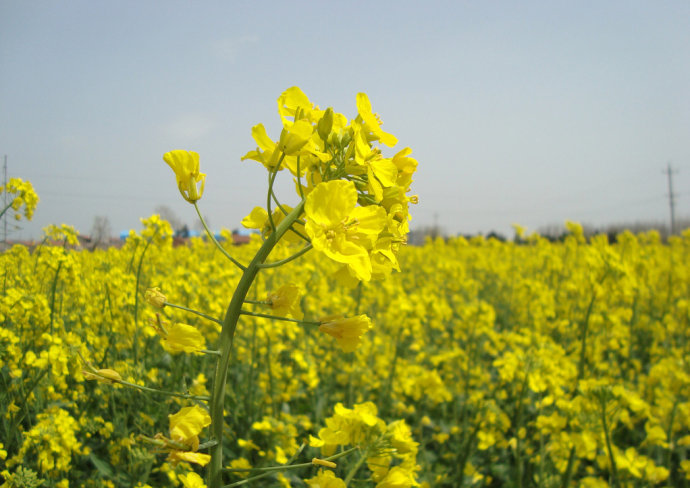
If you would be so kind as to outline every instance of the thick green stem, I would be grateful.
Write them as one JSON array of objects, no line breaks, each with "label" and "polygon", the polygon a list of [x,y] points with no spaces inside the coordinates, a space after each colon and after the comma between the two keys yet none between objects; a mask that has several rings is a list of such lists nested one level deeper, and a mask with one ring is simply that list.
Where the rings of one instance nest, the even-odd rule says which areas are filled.
[{"label": "thick green stem", "polygon": [[266,239],[249,265],[244,271],[227,309],[219,339],[219,348],[221,355],[217,362],[210,405],[210,414],[212,419],[211,430],[212,438],[218,442],[211,450],[212,459],[209,465],[209,488],[220,488],[222,484],[221,471],[223,467],[223,437],[225,390],[227,374],[236,326],[242,310],[242,306],[249,290],[260,269],[259,265],[263,263],[280,239],[290,227],[300,216],[304,207],[304,200],[302,200],[289,215],[285,217],[271,234]]}]

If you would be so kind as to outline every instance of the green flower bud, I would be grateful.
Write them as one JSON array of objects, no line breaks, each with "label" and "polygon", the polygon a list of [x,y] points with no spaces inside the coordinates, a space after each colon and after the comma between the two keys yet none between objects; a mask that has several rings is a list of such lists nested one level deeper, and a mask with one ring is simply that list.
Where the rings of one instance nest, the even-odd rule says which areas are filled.
[{"label": "green flower bud", "polygon": [[318,133],[322,140],[327,141],[330,133],[332,129],[333,123],[334,114],[333,110],[330,106],[325,112],[322,118],[318,121],[317,128]]}]

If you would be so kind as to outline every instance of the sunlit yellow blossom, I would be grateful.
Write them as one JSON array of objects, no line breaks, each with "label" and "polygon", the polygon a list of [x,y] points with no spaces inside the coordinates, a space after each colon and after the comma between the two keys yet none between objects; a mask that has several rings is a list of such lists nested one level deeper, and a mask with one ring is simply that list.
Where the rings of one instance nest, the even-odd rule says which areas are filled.
[{"label": "sunlit yellow blossom", "polygon": [[275,315],[282,316],[289,315],[297,319],[301,319],[303,315],[299,306],[300,290],[298,286],[294,284],[288,284],[282,286],[273,292],[269,292],[267,295],[267,301],[271,307],[272,311]]},{"label": "sunlit yellow blossom", "polygon": [[[163,159],[174,170],[180,194],[189,202],[194,203],[200,199],[204,191],[205,179],[206,175],[199,172],[199,154],[193,151],[179,150],[174,150],[164,154]],[[199,182],[201,185],[199,189]]]},{"label": "sunlit yellow blossom", "polygon": [[357,192],[353,182],[336,180],[318,184],[306,198],[305,211],[307,221],[305,227],[315,249],[322,252],[335,261],[349,266],[359,279],[367,281],[371,278],[372,268],[369,252],[373,247],[377,237],[386,224],[386,211],[379,206],[357,207]]},{"label": "sunlit yellow blossom", "polygon": [[413,440],[411,432],[409,427],[403,419],[398,421],[395,421],[388,425],[388,430],[391,434],[391,444],[399,454],[406,454],[412,452],[416,453],[419,444]]},{"label": "sunlit yellow blossom", "polygon": [[211,418],[207,411],[196,405],[195,406],[182,408],[178,413],[169,415],[169,424],[170,438],[168,439],[161,434],[157,434],[156,438],[164,443],[169,453],[168,458],[172,463],[185,462],[189,462],[199,464],[203,466],[210,462],[210,455],[196,452],[199,446],[199,435],[202,430],[211,423]]},{"label": "sunlit yellow blossom", "polygon": [[319,326],[320,331],[330,335],[336,339],[339,345],[344,352],[352,352],[357,348],[361,341],[363,334],[372,328],[371,320],[365,315],[360,315],[355,317],[345,318],[341,316],[331,317],[322,320]]},{"label": "sunlit yellow blossom", "polygon": [[198,446],[198,436],[202,429],[211,424],[211,418],[207,411],[196,405],[195,406],[182,408],[178,413],[169,415],[170,429],[170,438],[174,441],[193,447],[194,451]]},{"label": "sunlit yellow blossom", "polygon": [[399,466],[395,466],[389,471],[383,479],[376,484],[376,488],[408,488],[416,486],[419,486],[414,477],[415,474]]},{"label": "sunlit yellow blossom", "polygon": [[243,218],[241,224],[245,227],[251,229],[262,229],[266,223],[268,219],[268,214],[265,208],[257,206],[252,210],[250,214]]},{"label": "sunlit yellow blossom", "polygon": [[307,120],[298,120],[287,128],[282,130],[278,146],[281,152],[287,155],[293,155],[305,146],[310,139],[313,133],[313,127]]},{"label": "sunlit yellow blossom", "polygon": [[385,132],[380,128],[381,123],[377,116],[372,112],[372,108],[368,96],[364,93],[357,93],[357,107],[359,115],[363,119],[366,129],[371,133],[371,137],[375,140],[379,140],[384,144],[391,147],[397,144],[397,138],[391,134]]},{"label": "sunlit yellow blossom", "polygon": [[[264,237],[270,235],[273,230],[271,226],[267,211],[261,207],[255,207],[250,214],[245,217],[241,222],[243,226],[247,228],[260,230]],[[288,212],[292,211],[292,207],[284,204],[282,208],[277,208],[273,211],[272,215],[273,225],[278,226]],[[301,237],[294,232],[288,231],[283,237],[284,241],[292,243],[301,241]],[[304,232],[304,227],[302,223],[296,222],[293,226],[298,232]]]},{"label": "sunlit yellow blossom", "polygon": [[207,454],[197,452],[173,450],[169,453],[168,458],[169,461],[174,463],[185,462],[198,464],[204,466],[210,462],[211,456]]},{"label": "sunlit yellow blossom", "polygon": [[312,488],[346,488],[345,482],[341,479],[335,476],[335,474],[331,471],[324,470],[320,470],[316,476],[310,479],[304,480],[307,485]]},{"label": "sunlit yellow blossom", "polygon": [[178,353],[182,352],[193,353],[201,353],[206,347],[206,340],[199,330],[190,325],[181,323],[164,324],[161,322],[149,321],[161,338],[161,344],[164,349],[171,353]]},{"label": "sunlit yellow blossom", "polygon": [[193,472],[188,473],[180,475],[179,480],[181,481],[184,488],[207,488],[202,478],[197,474]]},{"label": "sunlit yellow blossom", "polygon": [[298,112],[305,118],[314,123],[322,117],[323,111],[316,109],[299,87],[294,86],[284,91],[277,100],[279,113],[284,126],[288,126],[292,123],[287,117],[292,117],[294,119]]}]

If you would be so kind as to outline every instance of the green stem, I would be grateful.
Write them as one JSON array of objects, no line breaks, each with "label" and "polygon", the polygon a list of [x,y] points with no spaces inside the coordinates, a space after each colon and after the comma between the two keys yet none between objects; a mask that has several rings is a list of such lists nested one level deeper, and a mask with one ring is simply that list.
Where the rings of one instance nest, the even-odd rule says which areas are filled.
[{"label": "green stem", "polygon": [[366,451],[361,454],[361,455],[356,464],[352,467],[344,481],[345,485],[347,486],[354,477],[355,475],[367,458],[367,453]]},{"label": "green stem", "polygon": [[263,269],[278,267],[282,265],[290,262],[300,257],[313,248],[312,244],[310,243],[302,249],[296,253],[287,258],[274,262],[261,264],[259,267]]},{"label": "green stem", "polygon": [[182,310],[195,314],[218,324],[223,324],[220,320],[198,311],[179,305],[173,304],[165,301],[163,305]]},{"label": "green stem", "polygon": [[196,202],[193,203],[194,207],[203,226],[207,234],[216,247],[220,250],[222,254],[243,271],[246,270],[246,267],[240,263],[234,258],[222,247],[208,227],[204,219]]},{"label": "green stem", "polygon": [[155,389],[129,382],[125,380],[117,380],[101,374],[95,369],[89,368],[92,369],[89,373],[103,379],[108,383],[119,384],[134,389],[151,393],[161,394],[162,395],[202,401],[209,401],[209,396],[199,396]]},{"label": "green stem", "polygon": [[299,193],[301,199],[304,199],[305,197],[303,192],[301,176],[300,160],[300,156],[298,154],[296,162],[297,178],[297,185]]},{"label": "green stem", "polygon": [[586,362],[586,347],[589,322],[591,314],[596,298],[596,293],[594,293],[589,303],[583,323],[581,327],[581,345],[580,356],[578,366],[578,375],[577,377],[578,381],[583,379],[585,370]]},{"label": "green stem", "polygon": [[666,466],[669,472],[672,473],[672,464],[673,442],[673,426],[675,418],[679,400],[676,398],[674,401],[672,409],[670,415],[669,424],[667,432],[667,440],[668,446],[666,449]]},{"label": "green stem", "polygon": [[138,361],[138,334],[139,336],[138,320],[139,289],[141,272],[143,264],[144,257],[154,238],[157,233],[157,230],[155,235],[148,239],[145,247],[140,257],[137,269],[135,289],[135,304],[134,311],[135,327],[133,341],[133,359],[136,364]]},{"label": "green stem", "polygon": [[[289,212],[287,210],[280,202],[274,192],[271,188],[271,193],[273,200],[276,204],[281,212],[286,216]],[[309,244],[311,241],[309,238],[291,226],[290,231],[295,234]],[[297,222],[304,225],[304,221],[298,220]]]},{"label": "green stem", "polygon": [[[283,470],[295,469],[313,466],[314,462],[304,463],[293,465],[289,464],[296,458],[306,445],[303,444],[295,455],[290,459],[286,465],[282,466],[262,468],[255,468],[250,471],[265,471],[265,473],[223,486],[222,488],[230,488],[243,485],[268,476],[273,472]],[[358,449],[355,447],[332,456],[322,459],[326,461],[332,461],[341,457],[345,456]],[[247,471],[245,470],[225,469],[224,471]]]},{"label": "green stem", "polygon": [[311,321],[303,321],[301,320],[267,314],[258,313],[242,310],[240,312],[241,315],[253,316],[254,317],[266,318],[275,320],[292,322],[305,325],[317,325],[317,326],[321,324],[321,322]]},{"label": "green stem", "polygon": [[[289,464],[278,466],[274,466],[259,468],[246,468],[244,469],[228,468],[223,469],[224,472],[244,472],[248,471],[253,472],[270,472],[295,469],[318,465],[312,461],[310,462],[295,464]],[[320,460],[327,461],[332,461],[348,455],[358,449],[358,447],[354,447],[347,450],[329,457],[323,458]]]},{"label": "green stem", "polygon": [[272,231],[274,234],[276,231],[276,226],[273,219],[272,215],[271,202],[271,198],[273,194],[273,186],[274,182],[283,160],[286,154],[282,153],[277,163],[275,168],[269,173],[269,177],[267,198],[267,202],[266,211],[267,209],[269,223]]},{"label": "green stem", "polygon": [[63,261],[59,261],[52,285],[51,292],[50,318],[50,332],[52,336],[53,331],[55,308],[55,303],[57,286],[59,274],[63,263]]},{"label": "green stem", "polygon": [[13,203],[16,199],[16,196],[9,204],[0,211],[0,218],[2,218],[9,208],[11,208]]},{"label": "green stem", "polygon": [[614,488],[619,488],[617,468],[612,449],[609,432],[608,425],[606,417],[606,407],[607,401],[603,398],[600,399],[601,409],[601,415],[602,427],[604,431],[607,450],[608,455],[611,467],[611,475],[613,483]]},{"label": "green stem", "polygon": [[211,436],[219,443],[210,450],[212,458],[208,468],[209,476],[209,488],[221,488],[222,484],[223,452],[222,440],[223,436],[225,392],[230,356],[233,344],[234,335],[246,296],[263,263],[280,239],[300,216],[304,207],[303,199],[266,239],[248,266],[244,271],[227,309],[219,339],[219,348],[221,355],[216,365],[210,407],[210,414],[212,419],[211,430]]},{"label": "green stem", "polygon": [[575,460],[575,447],[573,446],[570,450],[568,458],[567,466],[561,481],[561,488],[567,488],[569,487]]}]

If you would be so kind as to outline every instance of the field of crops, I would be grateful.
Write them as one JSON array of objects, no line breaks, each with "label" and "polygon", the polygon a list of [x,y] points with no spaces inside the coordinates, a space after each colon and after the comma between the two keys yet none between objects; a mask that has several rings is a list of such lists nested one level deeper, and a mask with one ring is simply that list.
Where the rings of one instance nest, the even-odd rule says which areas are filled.
[{"label": "field of crops", "polygon": [[[79,248],[76,231],[67,225],[46,227],[43,241],[34,247],[15,246],[0,254],[2,281],[0,312],[0,488],[139,487],[228,488],[238,486],[335,488],[486,487],[629,487],[690,486],[690,230],[663,243],[657,233],[619,235],[614,245],[603,235],[586,240],[579,224],[568,223],[569,236],[556,244],[517,228],[514,243],[485,238],[436,240],[417,247],[404,246],[415,196],[409,193],[417,162],[407,147],[386,158],[376,143],[393,148],[398,139],[383,131],[366,94],[358,93],[356,118],[317,108],[294,86],[277,99],[283,128],[276,142],[260,123],[251,129],[258,147],[241,158],[261,163],[269,173],[265,206],[253,209],[241,223],[257,231],[249,244],[234,247],[229,232],[220,243],[211,232],[174,248],[170,224],[153,215],[118,248],[89,251]],[[183,198],[199,211],[205,181],[196,152],[177,149],[164,155]],[[0,213],[30,219],[39,199],[29,183],[13,178],[0,192],[12,197]],[[272,187],[280,171],[293,179],[299,201],[294,208],[283,203]]]},{"label": "field of crops", "polygon": [[[385,424],[404,419],[413,439],[402,462],[414,463],[415,480],[428,486],[687,486],[690,473],[690,367],[689,360],[690,234],[663,245],[655,234],[622,236],[614,246],[599,238],[587,243],[576,233],[557,245],[535,237],[520,245],[479,239],[439,241],[401,250],[401,270],[384,281],[347,288],[331,277],[336,268],[327,258],[304,257],[260,275],[248,298],[264,302],[267,293],[289,283],[299,284],[299,308],[307,321],[333,314],[369,315],[373,326],[355,352],[343,352],[334,339],[314,326],[243,315],[237,330],[225,408],[226,454],[229,466],[261,467],[304,462],[333,453],[301,445],[320,431],[339,408],[365,404]],[[32,471],[49,486],[179,486],[177,475],[193,469],[185,462],[175,466],[143,438],[169,432],[168,415],[199,402],[84,380],[84,359],[97,368],[113,368],[127,381],[156,389],[201,395],[208,394],[211,362],[204,355],[166,352],[154,329],[157,314],[197,327],[210,349],[218,337],[218,324],[176,308],[155,309],[143,300],[147,286],[160,286],[170,302],[221,317],[241,273],[213,246],[200,240],[173,249],[170,238],[153,240],[145,255],[146,236],[132,235],[122,249],[88,252],[63,246],[15,247],[2,255],[3,283],[0,337],[3,475],[7,486],[29,486]],[[257,481],[256,486],[303,486],[299,480],[315,477],[319,467],[303,467]],[[377,474],[376,460],[368,460],[350,483],[366,487]],[[343,477],[359,459],[356,453],[337,459],[334,473]],[[239,260],[248,260],[259,247],[257,243],[230,249]],[[55,229],[52,238],[70,238],[69,229]],[[150,218],[147,230],[160,225]]]}]

